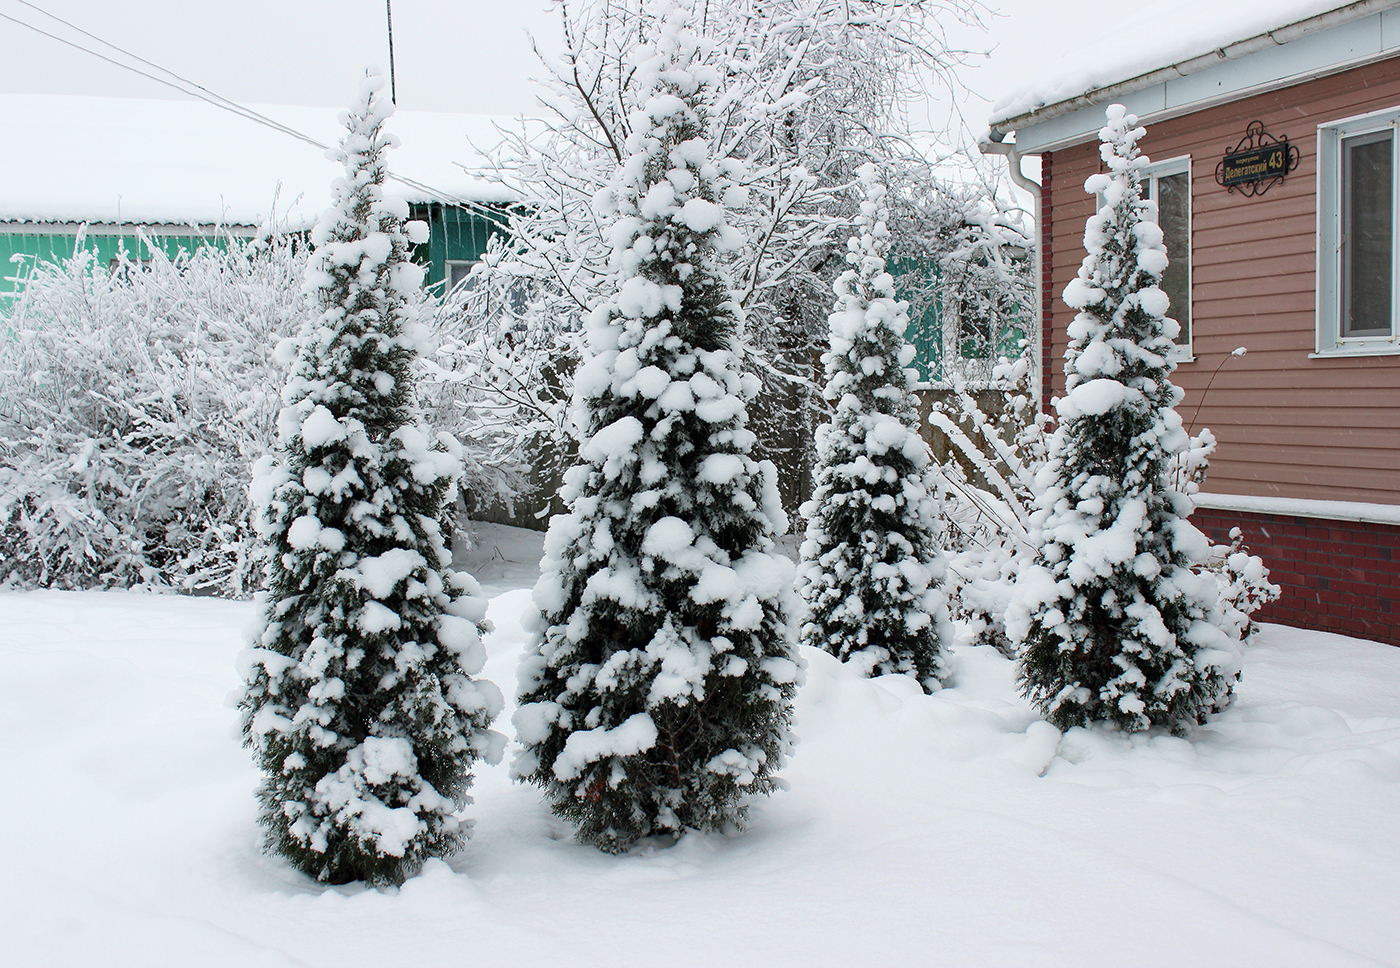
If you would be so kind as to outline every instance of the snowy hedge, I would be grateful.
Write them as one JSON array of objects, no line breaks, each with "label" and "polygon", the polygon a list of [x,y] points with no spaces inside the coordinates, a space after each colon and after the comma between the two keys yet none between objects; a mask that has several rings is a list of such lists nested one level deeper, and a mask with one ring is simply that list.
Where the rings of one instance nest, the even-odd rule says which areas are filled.
[{"label": "snowy hedge", "polygon": [[[251,536],[247,494],[251,464],[272,449],[289,359],[276,356],[278,344],[298,333],[311,309],[303,289],[306,249],[296,236],[277,235],[259,240],[224,236],[178,258],[107,266],[78,242],[76,255],[58,264],[37,264],[14,304],[0,308],[0,583],[26,587],[88,588],[136,587],[245,596],[257,584],[249,557]],[[477,500],[509,500],[516,491],[537,420],[528,395],[510,397],[482,378],[500,373],[508,345],[479,321],[462,293],[440,298],[420,292],[432,354],[415,362],[421,401],[434,432],[448,431],[464,444],[464,490]]]},{"label": "snowy hedge", "polygon": [[249,464],[271,446],[281,380],[273,348],[300,325],[303,254],[294,238],[284,236],[261,240],[226,238],[172,261],[160,256],[144,267],[123,263],[111,270],[83,248],[62,264],[39,264],[20,297],[0,318],[0,580],[28,587],[88,588],[138,585],[242,595],[250,577],[246,489]]}]

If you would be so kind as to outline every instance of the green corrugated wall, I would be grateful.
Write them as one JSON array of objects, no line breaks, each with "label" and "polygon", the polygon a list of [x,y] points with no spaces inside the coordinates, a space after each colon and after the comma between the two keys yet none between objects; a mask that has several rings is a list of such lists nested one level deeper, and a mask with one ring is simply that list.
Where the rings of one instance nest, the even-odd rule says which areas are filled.
[{"label": "green corrugated wall", "polygon": [[[70,233],[11,231],[0,230],[0,299],[9,296],[19,287],[37,262],[61,262],[75,255],[78,234],[76,230]],[[209,244],[210,239],[194,233],[142,238],[136,231],[126,232],[97,232],[84,235],[83,248],[96,252],[96,264],[107,265],[123,249],[133,261],[153,258],[152,245],[171,259],[177,258],[181,250],[192,251],[200,245]]]}]

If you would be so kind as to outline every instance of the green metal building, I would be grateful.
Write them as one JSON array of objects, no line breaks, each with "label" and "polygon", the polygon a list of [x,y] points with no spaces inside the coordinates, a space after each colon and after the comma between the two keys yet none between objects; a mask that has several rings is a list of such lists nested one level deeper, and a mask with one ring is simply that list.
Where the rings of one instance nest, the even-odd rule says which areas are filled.
[{"label": "green metal building", "polygon": [[[0,184],[0,308],[9,302],[37,263],[71,258],[79,246],[95,252],[97,265],[111,265],[122,251],[134,263],[152,259],[157,250],[170,258],[231,236],[252,236],[272,225],[284,231],[307,231],[331,198],[331,182],[344,172],[318,145],[336,144],[342,133],[335,108],[256,107],[274,126],[263,125],[199,101],[164,101],[48,95],[0,94],[0,107],[14,151],[7,152]],[[429,241],[416,251],[430,285],[459,280],[484,251],[491,235],[500,233],[516,194],[495,180],[471,174],[470,166],[485,167],[483,151],[499,143],[504,122],[481,116],[399,111],[385,125],[402,144],[388,153],[391,192],[408,200],[412,215],[429,223]]]}]

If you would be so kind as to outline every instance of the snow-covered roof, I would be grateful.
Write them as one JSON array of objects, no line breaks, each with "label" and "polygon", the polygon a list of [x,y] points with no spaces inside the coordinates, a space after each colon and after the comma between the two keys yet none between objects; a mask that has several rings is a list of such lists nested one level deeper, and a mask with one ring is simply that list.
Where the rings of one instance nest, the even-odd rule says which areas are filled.
[{"label": "snow-covered roof", "polygon": [[[0,94],[0,117],[4,117],[6,149],[0,155],[0,221],[260,225],[272,215],[296,228],[308,224],[331,202],[330,184],[343,170],[314,145],[201,101],[174,101],[56,95]],[[389,190],[413,201],[506,201],[516,196],[504,187],[472,176],[465,169],[481,164],[481,151],[495,147],[502,139],[494,123],[514,124],[508,120],[479,115],[400,111],[386,122],[402,143],[388,154],[389,170],[430,186],[432,192],[394,181]],[[253,105],[253,110],[329,146],[343,135],[336,108]]]},{"label": "snow-covered roof", "polygon": [[1267,50],[1311,34],[1370,16],[1400,5],[1400,0],[1271,0],[1267,3],[1222,3],[1217,0],[1145,0],[1128,16],[1108,30],[1095,33],[1093,24],[1085,25],[1083,47],[1069,51],[1022,86],[995,102],[989,121],[994,132],[1004,133],[1081,106],[1120,96],[1160,82],[1216,66],[1233,57]]}]

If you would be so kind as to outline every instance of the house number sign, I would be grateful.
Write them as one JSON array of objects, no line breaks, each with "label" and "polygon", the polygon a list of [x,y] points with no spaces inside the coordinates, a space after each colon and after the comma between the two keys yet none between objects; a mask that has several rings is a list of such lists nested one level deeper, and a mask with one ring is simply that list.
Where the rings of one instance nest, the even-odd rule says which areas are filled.
[{"label": "house number sign", "polygon": [[1283,181],[1288,173],[1298,166],[1300,155],[1299,148],[1290,144],[1286,136],[1276,137],[1266,132],[1263,123],[1256,120],[1247,126],[1244,138],[1234,148],[1227,148],[1216,169],[1216,182],[1231,192],[1237,191],[1246,196],[1262,195],[1270,188]]}]

